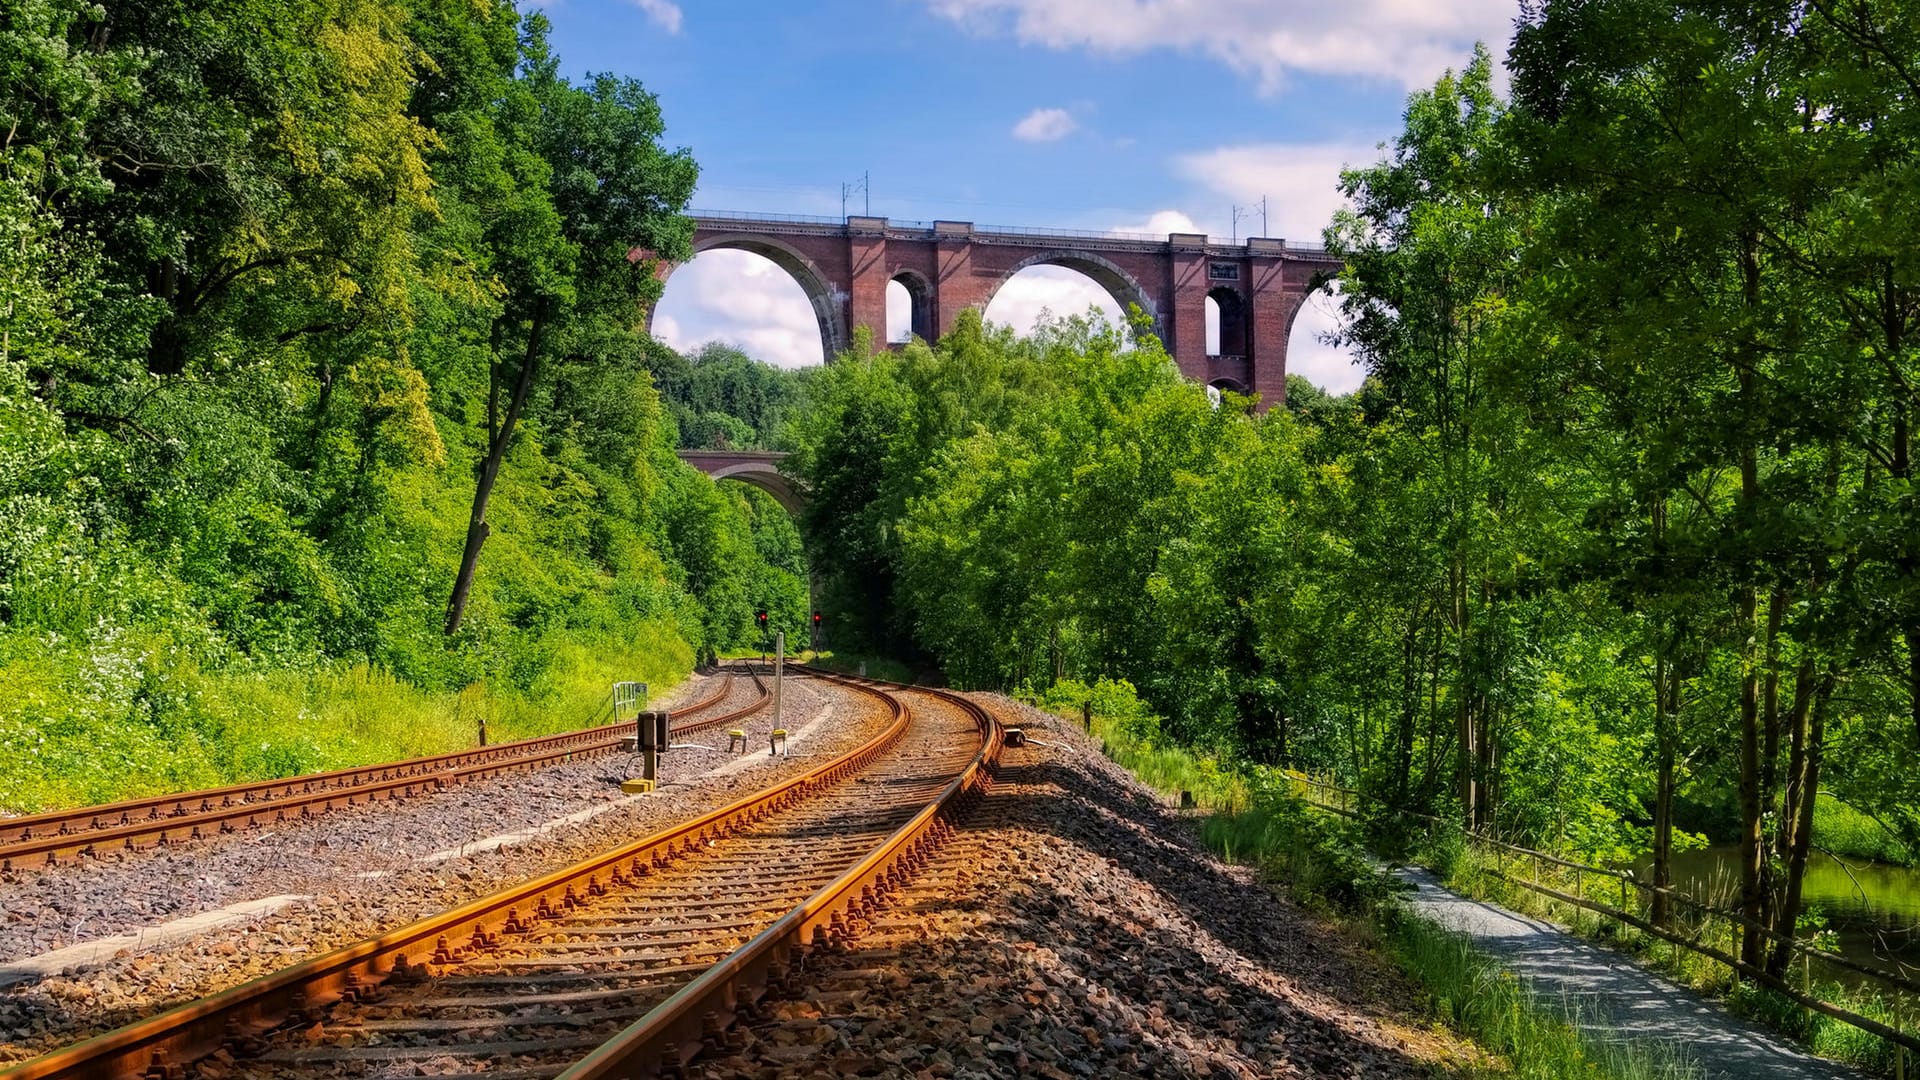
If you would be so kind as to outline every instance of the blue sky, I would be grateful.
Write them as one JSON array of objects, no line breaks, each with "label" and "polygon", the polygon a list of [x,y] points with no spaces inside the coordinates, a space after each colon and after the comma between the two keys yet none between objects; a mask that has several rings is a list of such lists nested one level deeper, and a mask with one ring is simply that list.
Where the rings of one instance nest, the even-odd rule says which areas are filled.
[{"label": "blue sky", "polygon": [[[1267,236],[1314,240],[1336,207],[1339,168],[1375,159],[1378,144],[1397,132],[1406,94],[1465,61],[1476,39],[1502,54],[1515,8],[1511,0],[966,0],[547,0],[554,45],[568,72],[609,71],[638,78],[662,100],[670,144],[690,147],[703,170],[694,208],[839,215],[842,185],[871,175],[871,212],[895,218],[1155,232],[1262,233],[1257,204],[1268,197]],[[656,334],[683,350],[713,339],[733,341],[764,360],[789,365],[820,362],[819,338],[800,288],[767,262],[739,252],[708,252],[674,273],[655,319]],[[1027,326],[1042,308],[1075,312],[1112,302],[1072,271],[1036,267],[1010,282],[987,312],[994,320]],[[1313,339],[1333,325],[1332,302],[1321,296],[1298,321],[1289,368],[1338,390],[1359,380],[1347,358]],[[847,209],[862,213],[866,198],[856,193]],[[1234,226],[1233,206],[1254,209]]]}]

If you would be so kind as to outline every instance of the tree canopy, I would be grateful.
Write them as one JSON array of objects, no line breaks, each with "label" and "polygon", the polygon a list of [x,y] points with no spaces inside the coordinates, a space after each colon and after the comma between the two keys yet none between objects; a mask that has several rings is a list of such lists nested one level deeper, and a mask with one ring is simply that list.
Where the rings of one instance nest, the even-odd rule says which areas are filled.
[{"label": "tree canopy", "polygon": [[[368,671],[428,703],[491,694],[492,708],[549,727],[584,724],[614,678],[672,677],[700,653],[754,643],[752,611],[770,604],[793,630],[805,623],[805,572],[792,523],[766,499],[715,484],[675,460],[676,425],[650,375],[662,351],[644,336],[644,307],[658,291],[654,267],[630,251],[685,257],[693,225],[681,212],[698,172],[687,150],[670,147],[658,101],[631,78],[562,76],[542,17],[501,0],[351,0],[345,3],[0,1],[0,580],[0,752],[34,767],[3,770],[0,807],[18,809],[330,764],[339,747],[317,734],[253,743],[242,737],[267,713],[304,714],[309,685]],[[242,704],[259,678],[285,697]]]}]

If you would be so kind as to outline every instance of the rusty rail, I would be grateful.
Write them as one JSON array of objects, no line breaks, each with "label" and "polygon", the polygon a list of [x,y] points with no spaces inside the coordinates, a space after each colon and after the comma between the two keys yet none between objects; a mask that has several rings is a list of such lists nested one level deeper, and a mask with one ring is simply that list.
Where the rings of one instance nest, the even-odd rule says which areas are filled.
[{"label": "rusty rail", "polygon": [[[745,669],[759,692],[757,699],[745,707],[712,717],[673,726],[669,734],[676,735],[687,734],[714,727],[758,713],[771,702],[772,696],[758,670],[748,664]],[[676,719],[688,713],[699,711],[717,701],[730,690],[730,684],[726,691],[704,703],[671,713]]]},{"label": "rusty rail", "polygon": [[[936,798],[857,865],[828,885],[561,1075],[561,1080],[601,1080],[654,1075],[679,1068],[718,1042],[721,1033],[737,1018],[743,1005],[758,1000],[776,973],[795,964],[807,948],[842,938],[853,915],[865,915],[925,864],[929,851],[951,832],[953,818],[977,800],[991,783],[991,771],[1001,748],[1001,728],[989,712],[967,699],[941,691],[914,688],[958,706],[980,726],[983,745],[963,771]],[[814,675],[896,699],[871,687],[894,685],[804,668]]]},{"label": "rusty rail", "polygon": [[[344,806],[404,798],[454,785],[615,749],[631,726],[622,722],[474,749],[333,771],[20,817],[0,822],[0,870],[52,864],[64,856],[181,843],[211,835],[314,816]],[[770,699],[757,673],[749,672],[761,691],[759,700],[745,708],[676,729],[690,731],[743,717],[763,708]],[[717,692],[672,714],[677,717],[708,710],[731,693],[734,675],[729,673]]]},{"label": "rusty rail", "polygon": [[[910,713],[899,700],[871,687],[858,687],[888,703],[892,716],[885,730],[846,754],[698,818],[494,895],[293,966],[1,1071],[0,1080],[132,1080],[210,1055],[224,1047],[243,1047],[267,1032],[347,998],[357,999],[389,980],[411,980],[492,944],[500,933],[520,931],[576,906],[583,896],[600,896],[609,884],[620,885],[793,804],[864,769],[899,741],[910,721]],[[851,685],[854,681],[820,673],[823,678]]]}]

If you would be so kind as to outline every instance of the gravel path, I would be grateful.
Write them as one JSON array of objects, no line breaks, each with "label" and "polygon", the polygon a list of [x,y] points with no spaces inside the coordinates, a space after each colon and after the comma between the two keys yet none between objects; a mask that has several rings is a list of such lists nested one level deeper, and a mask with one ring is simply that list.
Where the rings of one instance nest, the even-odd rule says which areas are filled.
[{"label": "gravel path", "polygon": [[[850,951],[809,957],[805,979],[790,997],[764,1002],[740,1052],[702,1065],[704,1077],[764,1080],[822,1076],[1015,1077],[1204,1077],[1431,1078],[1435,1067],[1474,1056],[1392,1003],[1419,999],[1397,976],[1328,926],[1277,898],[1247,869],[1217,862],[1199,846],[1185,820],[1098,752],[1074,727],[995,696],[976,695],[1010,724],[1023,724],[1034,741],[1006,751],[993,789],[901,902],[887,906]],[[915,713],[949,706],[913,694]]]},{"label": "gravel path", "polygon": [[[788,677],[784,725],[795,730],[819,715],[826,717],[790,757],[759,760],[723,773],[724,753],[674,750],[662,759],[663,790],[648,796],[623,796],[616,785],[638,768],[626,755],[603,756],[489,780],[401,803],[349,809],[273,831],[236,834],[178,848],[0,877],[0,963],[84,940],[140,928],[234,903],[281,895],[306,896],[270,913],[134,954],[0,991],[0,1063],[15,1061],[226,987],[580,860],[605,848],[717,807],[856,745],[876,732],[885,712],[870,698],[806,677]],[[772,725],[770,709],[741,723],[761,748]],[[519,830],[533,835],[519,843],[480,850],[479,841]],[[726,708],[746,704],[754,695],[751,680],[738,678]],[[690,740],[725,748],[725,731],[698,732]],[[543,824],[598,808],[604,813],[543,829]]]},{"label": "gravel path", "polygon": [[1643,968],[1621,953],[1590,943],[1547,923],[1446,890],[1427,870],[1408,868],[1396,872],[1415,887],[1407,901],[1415,911],[1470,938],[1477,947],[1499,960],[1546,999],[1566,1001],[1584,1029],[1603,1038],[1615,1035],[1666,1045],[1678,1056],[1697,1065],[1704,1080],[1861,1080],[1864,1074],[1795,1049],[1771,1033],[1727,1011],[1721,1004]]}]

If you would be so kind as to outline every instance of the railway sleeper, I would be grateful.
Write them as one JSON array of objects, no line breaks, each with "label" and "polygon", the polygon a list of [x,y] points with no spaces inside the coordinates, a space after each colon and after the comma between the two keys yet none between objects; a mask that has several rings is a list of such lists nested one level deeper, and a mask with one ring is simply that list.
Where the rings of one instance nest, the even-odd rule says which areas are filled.
[{"label": "railway sleeper", "polygon": [[[264,1056],[250,1053],[259,1035],[242,1029],[228,1040],[236,1052],[263,1061],[299,1059],[293,1062],[397,1061],[445,1055],[486,1061],[490,1077],[503,1074],[491,1065],[542,1077],[558,1070],[551,1057],[600,1043],[600,1036],[577,1044],[565,1039],[475,1041],[462,1037],[447,1045],[400,1048],[351,1045],[355,1022],[375,1019],[367,1010],[378,1007],[385,1029],[398,1005],[380,1005],[387,987],[431,981],[428,999],[416,1006],[425,1013],[473,1010],[475,999],[458,992],[495,986],[526,990],[529,985],[587,987],[576,992],[622,1006],[553,1015],[551,1003],[536,1012],[498,1018],[465,1016],[413,1017],[412,1030],[452,1030],[460,1034],[616,1022],[639,998],[659,996],[708,968],[699,958],[727,956],[744,934],[713,940],[715,930],[746,930],[760,921],[738,919],[739,909],[760,906],[738,891],[768,887],[770,900],[779,894],[757,873],[743,881],[704,886],[719,897],[688,898],[681,889],[676,902],[710,911],[716,902],[731,904],[736,917],[688,927],[682,917],[679,936],[660,932],[673,927],[607,925],[619,912],[591,902],[609,895],[595,874],[583,885],[538,897],[531,917],[508,911],[504,926],[479,924],[461,946],[440,937],[427,963],[412,963],[402,955],[387,974],[351,973],[332,993],[317,986],[298,993],[287,1020],[274,1027],[296,1046],[264,1047]],[[807,846],[813,866],[857,855],[945,785],[910,776],[857,777],[862,790],[889,795],[882,806],[824,791],[872,764],[880,751],[876,747],[822,776],[787,789],[786,794],[728,822],[658,845],[630,860],[630,874],[611,867],[608,881],[625,889],[674,864],[680,855],[701,851],[776,813],[822,793],[801,822],[761,842]],[[778,991],[802,977],[810,952],[842,951],[873,928],[875,917],[922,871],[955,831],[944,816],[936,817],[927,831],[899,852],[856,895],[844,899],[812,933],[812,945],[787,948],[769,973],[768,985]],[[743,1032],[728,1032],[719,1013],[707,1012],[701,1021],[702,1039],[689,1049],[738,1045]],[[727,987],[725,1017],[752,1016],[763,989],[734,982]],[[522,940],[537,927],[553,937],[634,939],[638,952],[601,942]],[[298,1047],[305,1030],[324,1038],[330,1023],[346,1045]],[[679,1073],[680,1049],[669,1043],[664,1048],[668,1075]],[[703,861],[705,873],[740,865],[740,853],[729,853],[724,864]],[[628,967],[648,963],[651,970],[590,972],[596,966]],[[156,1078],[179,1072],[162,1058],[155,1061]],[[786,882],[796,887],[817,876],[795,873]],[[875,833],[856,842],[845,838],[848,829]],[[547,958],[513,955],[524,950],[563,954]],[[796,899],[791,888],[777,898],[787,907]],[[278,819],[286,820],[290,808],[275,808]],[[764,872],[767,858],[760,857],[752,868]],[[796,859],[782,867],[799,870],[804,863]],[[967,792],[966,803],[977,801],[978,789]],[[706,931],[703,942],[690,930]],[[666,888],[664,879],[647,891]]]},{"label": "railway sleeper", "polygon": [[531,1027],[592,1027],[612,1022],[631,1021],[642,1016],[667,996],[663,994],[637,1005],[632,1003],[642,999],[629,995],[616,1007],[575,1011],[548,1009],[526,1012],[496,1012],[466,1017],[349,1018],[333,1021],[326,1029],[348,1035],[403,1035],[409,1033],[476,1031],[507,1031]]},{"label": "railway sleeper", "polygon": [[325,1065],[350,1062],[364,1063],[397,1062],[447,1057],[454,1049],[463,1057],[490,1059],[522,1057],[539,1058],[594,1048],[607,1040],[604,1035],[584,1035],[534,1041],[501,1041],[458,1044],[451,1048],[443,1044],[412,1046],[355,1046],[272,1050],[254,1059],[261,1062],[302,1066]]}]

